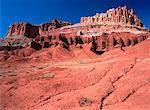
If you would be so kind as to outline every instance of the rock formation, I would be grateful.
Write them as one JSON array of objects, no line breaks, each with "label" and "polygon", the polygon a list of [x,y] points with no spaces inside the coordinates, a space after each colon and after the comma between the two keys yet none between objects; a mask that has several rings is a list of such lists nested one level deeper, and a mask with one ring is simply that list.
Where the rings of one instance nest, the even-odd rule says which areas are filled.
[{"label": "rock formation", "polygon": [[22,35],[33,38],[37,36],[38,35],[44,36],[55,35],[62,33],[70,35],[80,35],[81,32],[83,36],[84,35],[89,36],[91,37],[94,36],[98,36],[104,32],[117,31],[117,29],[122,30],[124,30],[128,32],[133,30],[136,29],[142,30],[143,25],[142,23],[136,15],[133,9],[129,10],[128,10],[126,6],[122,7],[119,6],[119,7],[107,10],[106,13],[98,13],[94,16],[90,17],[82,17],[80,21],[80,23],[72,25],[68,22],[63,22],[59,20],[55,19],[50,22],[35,26],[28,23],[16,23],[11,26],[6,36],[7,37],[15,35]]},{"label": "rock formation", "polygon": [[[113,49],[114,47],[113,43],[114,39],[119,43],[118,39],[122,39],[123,37],[123,42],[127,43],[125,42],[130,39],[133,43],[135,39],[145,36],[144,40],[148,37],[145,33],[149,32],[146,29],[142,28],[143,26],[142,22],[140,21],[133,10],[134,9],[128,10],[126,6],[122,7],[120,7],[120,6],[115,9],[110,9],[105,13],[98,14],[98,12],[95,16],[89,17],[82,17],[80,23],[72,25],[68,22],[63,22],[59,20],[55,19],[50,22],[35,26],[28,23],[16,23],[11,26],[6,36],[8,38],[12,39],[14,34],[15,35],[19,35],[26,36],[34,39],[29,39],[27,42],[24,40],[21,41],[25,41],[25,44],[30,44],[33,40],[36,42],[41,44],[42,46],[39,50],[43,48],[44,47],[43,41],[47,43],[46,44],[46,47],[50,47],[50,45],[54,44],[58,45],[59,43],[58,38],[59,40],[60,35],[63,35],[69,42],[72,37],[74,41],[75,42],[70,45],[77,44],[81,44],[81,45],[88,42],[88,39],[93,40],[90,38],[95,38],[97,43],[97,49],[95,50],[101,51],[105,51]],[[77,37],[81,38],[84,41],[81,43],[77,42],[75,43]],[[15,41],[11,42],[9,40],[4,40],[3,42],[6,41],[6,42],[2,44],[8,44],[8,41],[12,44],[16,43]],[[45,41],[43,39],[42,42],[39,42],[41,38],[45,39]],[[6,47],[10,45],[8,45],[3,45],[3,47]],[[19,46],[25,47],[30,45],[28,45],[24,46],[20,45]],[[47,37],[51,37],[51,41],[49,38]],[[6,50],[2,48],[1,50]],[[106,33],[106,35],[103,34]],[[139,34],[143,33],[142,34],[142,35]]]},{"label": "rock formation", "polygon": [[47,31],[58,28],[69,25],[71,25],[71,23],[67,22],[63,22],[59,20],[55,19],[51,21],[51,22],[43,24],[42,23],[39,27],[41,31]]},{"label": "rock formation", "polygon": [[82,17],[80,21],[80,23],[86,24],[95,23],[110,24],[116,24],[121,23],[127,25],[132,25],[136,26],[143,27],[143,24],[142,23],[135,14],[136,13],[132,10],[134,9],[128,10],[126,6],[122,7],[118,6],[120,7],[115,8],[117,9],[112,8],[114,9],[110,9],[105,13],[100,13],[102,14],[97,13],[95,16],[89,17]]},{"label": "rock formation", "polygon": [[[0,78],[0,84],[1,98],[0,103],[2,110],[148,110],[150,103],[149,99],[150,81],[149,67],[150,63],[149,59],[150,57],[149,51],[150,45],[150,38],[142,43],[128,49],[124,52],[118,49],[104,53],[104,55],[100,56],[95,56],[88,51],[87,45],[82,48],[84,49],[74,49],[71,51],[66,50],[60,47],[46,49],[36,52],[29,57],[25,59],[18,57],[11,56],[9,57],[3,53],[0,53],[0,60],[7,59],[7,62],[0,62],[1,71]],[[34,50],[23,49],[22,52],[18,53],[19,56],[27,56],[31,54]]]},{"label": "rock formation", "polygon": [[20,35],[25,36],[31,38],[33,38],[37,36],[38,34],[39,36],[39,31],[37,26],[34,26],[28,23],[15,23],[9,27],[9,30],[6,36],[7,37],[9,37],[15,35]]},{"label": "rock formation", "polygon": [[[41,24],[40,26],[36,26],[26,23],[16,23],[11,26],[6,38],[0,41],[2,43],[0,49],[0,110],[148,110],[150,107],[150,67],[149,69],[150,61],[150,55],[149,51],[150,47],[150,32],[142,28],[142,24],[141,23],[136,16],[133,10],[129,11],[124,7],[119,7],[116,9],[110,10],[101,17],[101,14],[97,14],[97,19],[94,17],[82,18],[81,23],[69,26],[65,26],[71,23],[55,20],[49,23]],[[115,23],[106,27],[106,23]],[[120,24],[131,24],[128,26],[124,26]],[[104,23],[104,25],[98,24],[100,23]],[[23,43],[28,45],[23,46]],[[137,28],[136,26],[141,26]]]},{"label": "rock formation", "polygon": [[37,35],[42,34],[47,31],[48,31],[58,28],[69,25],[71,25],[71,23],[67,22],[63,22],[59,20],[55,19],[51,21],[51,22],[39,25],[40,26],[35,26],[28,23],[15,23],[12,25],[11,25],[7,34],[6,37],[9,37],[15,35],[21,35],[31,38],[35,38]]},{"label": "rock formation", "polygon": [[39,33],[42,34],[45,32],[46,32],[59,28],[64,26],[71,25],[71,23],[69,22],[63,22],[59,20],[55,19],[51,21],[52,22],[41,24],[39,27]]}]

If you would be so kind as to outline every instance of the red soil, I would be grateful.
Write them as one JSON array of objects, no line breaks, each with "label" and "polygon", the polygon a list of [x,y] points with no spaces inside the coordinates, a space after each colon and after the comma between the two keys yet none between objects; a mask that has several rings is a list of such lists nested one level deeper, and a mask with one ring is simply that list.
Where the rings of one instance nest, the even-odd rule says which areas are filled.
[{"label": "red soil", "polygon": [[[69,51],[59,46],[54,48],[43,49],[35,53],[30,56],[23,59],[19,57],[9,58],[4,62],[0,61],[0,88],[1,94],[0,106],[2,110],[148,110],[150,107],[150,44],[150,39],[148,39],[132,47],[126,47],[124,51],[118,49],[114,49],[110,51],[104,53],[103,55],[99,56],[90,51],[88,45],[82,47],[82,49],[78,48],[71,47]],[[10,62],[9,59],[14,59],[14,60]]]}]

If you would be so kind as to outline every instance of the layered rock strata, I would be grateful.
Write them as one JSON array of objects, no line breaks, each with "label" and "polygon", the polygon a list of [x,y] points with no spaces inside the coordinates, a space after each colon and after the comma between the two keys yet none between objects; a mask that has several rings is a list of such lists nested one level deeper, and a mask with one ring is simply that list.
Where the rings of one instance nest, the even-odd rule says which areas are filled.
[{"label": "layered rock strata", "polygon": [[136,26],[143,27],[143,24],[142,23],[136,15],[133,9],[129,10],[128,10],[126,6],[122,7],[118,6],[120,7],[115,8],[117,9],[112,8],[114,9],[110,9],[105,13],[99,13],[101,14],[97,13],[95,16],[83,17],[81,18],[80,23],[85,24],[95,23],[108,24],[119,24],[119,23],[127,25],[132,25]]},{"label": "layered rock strata", "polygon": [[20,35],[29,37],[33,38],[37,36],[38,34],[39,36],[39,30],[37,26],[32,25],[28,23],[15,23],[9,27],[9,30],[7,34],[6,33],[6,37],[15,36],[16,35]]},{"label": "layered rock strata", "polygon": [[26,36],[27,37],[34,38],[38,35],[40,34],[40,35],[52,30],[65,26],[70,25],[72,24],[68,22],[63,22],[59,20],[55,19],[56,20],[52,20],[51,22],[39,25],[40,26],[35,26],[28,23],[15,23],[9,27],[9,30],[7,34],[6,33],[6,37],[8,37],[18,35]]}]

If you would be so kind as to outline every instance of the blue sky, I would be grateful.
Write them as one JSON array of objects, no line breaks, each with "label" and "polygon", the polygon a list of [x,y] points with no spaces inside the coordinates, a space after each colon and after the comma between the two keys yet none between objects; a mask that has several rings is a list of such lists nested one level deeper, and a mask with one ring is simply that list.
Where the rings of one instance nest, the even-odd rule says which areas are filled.
[{"label": "blue sky", "polygon": [[114,7],[127,5],[128,8],[133,8],[139,17],[147,28],[150,28],[150,0],[0,0],[0,36],[5,36],[9,26],[15,22],[28,22],[32,24],[40,24],[46,22],[48,22],[55,18],[65,21],[69,21],[73,23],[78,23],[80,19],[80,17],[85,16],[93,15],[98,12],[104,12],[108,9]]}]

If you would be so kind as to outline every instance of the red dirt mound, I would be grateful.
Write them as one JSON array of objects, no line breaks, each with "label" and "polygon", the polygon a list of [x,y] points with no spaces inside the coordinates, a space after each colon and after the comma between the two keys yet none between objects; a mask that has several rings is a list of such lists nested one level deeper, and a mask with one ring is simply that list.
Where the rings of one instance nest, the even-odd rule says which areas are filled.
[{"label": "red dirt mound", "polygon": [[39,51],[38,51],[31,55],[31,59],[32,61],[45,62],[49,62],[53,60],[59,60],[68,59],[69,57],[69,59],[73,57],[73,56],[72,52],[66,49],[65,49],[58,45],[57,47],[45,48]]},{"label": "red dirt mound", "polygon": [[84,44],[82,45],[72,46],[71,49],[74,55],[77,59],[83,59],[88,58],[86,59],[90,58],[94,58],[99,56],[97,55],[93,52],[90,50],[91,46],[91,44]]},{"label": "red dirt mound", "polygon": [[37,51],[29,47],[25,47],[27,48],[24,48],[18,51],[18,52],[17,56],[24,57],[30,56],[31,55],[35,52]]}]

